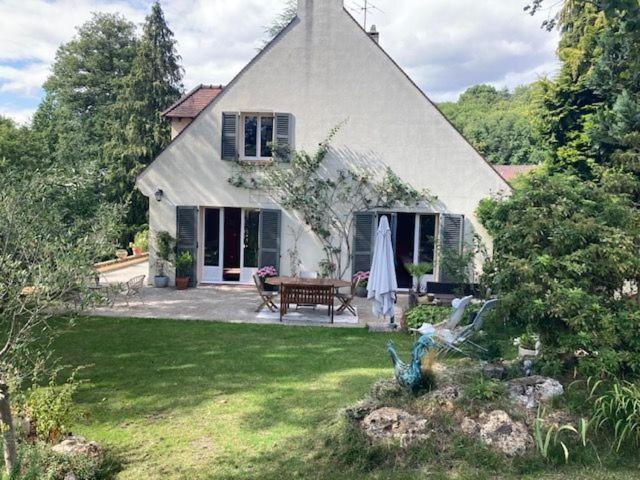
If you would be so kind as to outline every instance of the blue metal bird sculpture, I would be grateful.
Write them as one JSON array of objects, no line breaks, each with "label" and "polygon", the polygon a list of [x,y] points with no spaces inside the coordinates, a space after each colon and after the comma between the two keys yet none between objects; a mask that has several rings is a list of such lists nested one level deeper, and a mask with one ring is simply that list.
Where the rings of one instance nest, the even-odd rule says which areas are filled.
[{"label": "blue metal bird sculpture", "polygon": [[404,388],[416,392],[420,387],[422,378],[421,363],[423,357],[426,350],[436,345],[430,333],[422,336],[415,342],[412,348],[411,363],[407,364],[400,359],[395,349],[394,343],[390,340],[387,345],[387,349],[391,357],[394,368],[395,377],[399,385]]}]

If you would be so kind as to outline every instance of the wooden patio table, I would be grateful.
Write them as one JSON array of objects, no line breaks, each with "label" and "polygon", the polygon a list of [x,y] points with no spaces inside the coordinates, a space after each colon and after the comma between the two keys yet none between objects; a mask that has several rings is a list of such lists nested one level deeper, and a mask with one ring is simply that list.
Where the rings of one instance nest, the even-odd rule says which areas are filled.
[{"label": "wooden patio table", "polygon": [[331,318],[331,323],[333,323],[334,296],[337,289],[343,287],[351,286],[350,282],[344,280],[319,278],[314,279],[306,278],[284,277],[272,277],[265,280],[266,284],[281,286],[280,293],[281,298],[280,305],[280,320],[282,320],[288,309],[290,303],[306,305],[319,304],[328,306],[328,313]]},{"label": "wooden patio table", "polygon": [[278,277],[271,277],[266,279],[265,283],[272,285],[279,286],[283,284],[290,285],[300,285],[323,286],[332,286],[336,288],[351,287],[351,282],[339,279],[319,278],[314,279],[308,278],[289,277],[283,276]]}]

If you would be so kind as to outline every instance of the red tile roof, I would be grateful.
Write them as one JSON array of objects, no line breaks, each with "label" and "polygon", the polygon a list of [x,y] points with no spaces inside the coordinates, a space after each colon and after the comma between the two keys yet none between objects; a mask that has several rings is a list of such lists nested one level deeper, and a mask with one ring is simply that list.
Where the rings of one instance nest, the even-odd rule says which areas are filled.
[{"label": "red tile roof", "polygon": [[493,165],[494,168],[503,179],[509,184],[516,176],[521,174],[525,174],[537,168],[537,165],[527,164],[520,165]]},{"label": "red tile roof", "polygon": [[217,86],[209,85],[199,85],[179,99],[178,101],[162,112],[161,116],[175,118],[194,118],[205,108],[210,104],[217,95],[221,93],[224,87],[221,85]]}]

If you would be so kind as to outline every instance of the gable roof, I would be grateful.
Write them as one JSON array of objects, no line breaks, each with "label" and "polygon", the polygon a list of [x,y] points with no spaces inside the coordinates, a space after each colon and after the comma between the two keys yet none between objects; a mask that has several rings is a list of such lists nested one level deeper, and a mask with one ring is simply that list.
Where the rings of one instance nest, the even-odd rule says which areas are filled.
[{"label": "gable roof", "polygon": [[212,102],[225,88],[221,85],[217,86],[200,84],[182,97],[172,105],[161,113],[162,116],[172,118],[194,118]]},{"label": "gable roof", "polygon": [[[377,47],[396,69],[400,71],[409,82],[420,94],[440,115],[449,125],[462,139],[466,143],[474,150],[479,157],[498,177],[502,179],[510,190],[514,190],[510,184],[496,169],[462,133],[460,129],[453,124],[436,103],[431,100],[427,95],[409,75],[380,44],[379,41],[375,40],[351,14],[343,5],[342,10],[358,29]],[[203,106],[199,111],[192,110],[193,116],[188,117],[194,119],[197,117],[213,104],[242,77],[244,73],[281,39],[296,24],[300,22],[300,16],[296,15],[239,71],[227,85],[217,87],[218,90],[208,103]],[[190,92],[177,102],[162,113],[163,116],[171,116],[176,117],[180,116],[166,114],[183,101],[187,100],[190,95],[201,88],[217,88],[212,86],[207,87],[200,85]],[[165,148],[165,150],[172,144],[196,122],[191,121],[177,136],[173,138]],[[139,175],[139,179],[151,165],[150,163]],[[164,152],[160,152],[156,158],[160,156]]]}]

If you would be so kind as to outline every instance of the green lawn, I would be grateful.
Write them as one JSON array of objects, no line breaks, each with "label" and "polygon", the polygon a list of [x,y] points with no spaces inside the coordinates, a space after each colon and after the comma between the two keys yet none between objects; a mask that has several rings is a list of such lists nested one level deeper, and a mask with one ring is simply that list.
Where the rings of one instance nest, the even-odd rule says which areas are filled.
[{"label": "green lawn", "polygon": [[[460,444],[444,455],[423,453],[415,471],[395,468],[347,470],[352,461],[343,457],[343,467],[327,455],[326,431],[335,427],[336,412],[365,395],[378,378],[392,375],[385,344],[390,335],[369,333],[363,330],[249,325],[167,320],[85,318],[56,341],[58,353],[68,365],[91,365],[80,374],[87,381],[76,398],[88,416],[77,432],[112,448],[125,461],[119,479],[183,479],[378,478],[400,479],[409,478],[475,478],[616,479],[639,478],[634,454],[624,463],[609,458],[601,468],[586,451],[582,465],[558,468],[537,460],[519,465],[497,460]],[[408,357],[411,337],[396,334],[393,338],[403,357]],[[361,459],[356,447],[349,458]],[[375,453],[366,453],[375,465]]]},{"label": "green lawn", "polygon": [[[296,437],[308,438],[335,416],[337,410],[353,402],[366,393],[377,378],[392,373],[385,347],[387,335],[371,334],[363,330],[226,324],[220,323],[164,320],[86,318],[56,342],[65,363],[73,365],[92,365],[81,373],[91,383],[82,388],[77,400],[90,414],[88,422],[77,429],[83,435],[118,448],[126,462],[121,478],[257,478],[274,473],[284,465],[292,472],[309,466],[304,457],[310,452],[300,449]],[[410,340],[403,336],[396,340],[406,353]]]}]

